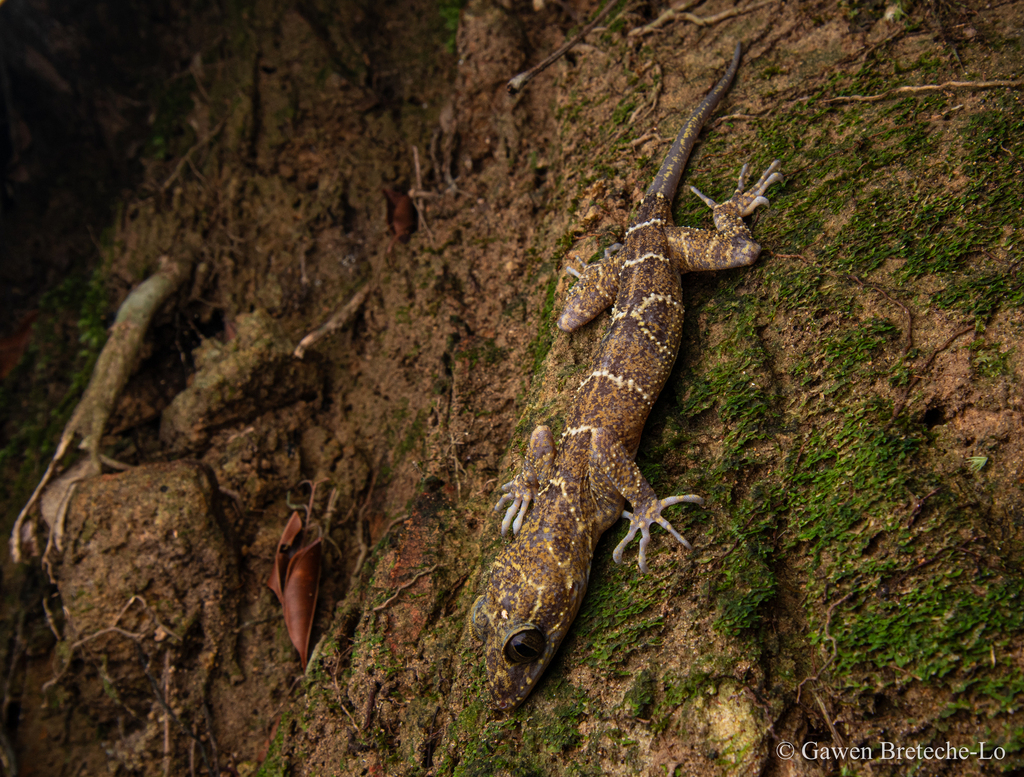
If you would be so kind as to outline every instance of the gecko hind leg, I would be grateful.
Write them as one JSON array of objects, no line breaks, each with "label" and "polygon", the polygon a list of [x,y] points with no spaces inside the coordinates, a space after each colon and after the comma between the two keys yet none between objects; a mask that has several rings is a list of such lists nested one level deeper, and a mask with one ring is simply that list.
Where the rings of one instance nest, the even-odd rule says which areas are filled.
[{"label": "gecko hind leg", "polygon": [[641,572],[647,573],[646,548],[650,541],[650,527],[657,522],[687,549],[692,549],[690,545],[660,513],[664,508],[679,503],[703,504],[703,499],[695,495],[680,495],[659,499],[648,482],[639,470],[635,462],[612,432],[603,427],[592,432],[590,458],[591,487],[603,490],[612,489],[629,501],[635,512],[624,511],[621,515],[630,521],[630,528],[627,535],[612,553],[615,563],[621,563],[624,550],[636,535],[637,531],[641,532],[638,563]]}]

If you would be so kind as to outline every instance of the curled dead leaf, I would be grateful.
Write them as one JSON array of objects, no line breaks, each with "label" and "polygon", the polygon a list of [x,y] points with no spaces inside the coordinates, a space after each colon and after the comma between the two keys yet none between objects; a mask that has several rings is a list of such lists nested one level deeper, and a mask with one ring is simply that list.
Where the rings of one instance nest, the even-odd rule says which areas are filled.
[{"label": "curled dead leaf", "polygon": [[306,666],[311,632],[318,592],[322,552],[322,540],[318,539],[313,543],[299,550],[292,558],[289,564],[284,591],[284,613],[288,635],[299,654],[303,671]]},{"label": "curled dead leaf", "polygon": [[298,651],[303,671],[307,663],[309,643],[318,593],[322,553],[322,540],[318,539],[308,545],[302,546],[304,528],[299,512],[294,511],[281,536],[268,583],[282,604],[287,631],[294,647]]},{"label": "curled dead leaf", "polygon": [[279,541],[270,577],[267,584],[276,595],[280,603],[284,605],[284,584],[287,578],[287,571],[290,559],[294,553],[293,546],[301,542],[301,535],[303,531],[303,524],[298,511],[294,511],[291,516]]},{"label": "curled dead leaf", "polygon": [[385,187],[381,189],[387,198],[387,222],[394,234],[386,250],[389,254],[396,240],[405,243],[409,242],[412,233],[416,231],[417,223],[417,214],[411,198],[404,192]]}]

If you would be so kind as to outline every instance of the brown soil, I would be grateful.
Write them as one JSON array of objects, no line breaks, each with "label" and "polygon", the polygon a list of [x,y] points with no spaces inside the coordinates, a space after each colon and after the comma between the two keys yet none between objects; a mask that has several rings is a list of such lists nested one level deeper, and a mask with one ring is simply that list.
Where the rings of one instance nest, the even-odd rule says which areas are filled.
[{"label": "brown soil", "polygon": [[[685,177],[711,196],[724,196],[741,161],[767,166],[759,125],[820,89],[831,74],[878,67],[876,93],[888,88],[874,49],[904,64],[970,52],[971,80],[1020,78],[1019,50],[1001,36],[1024,19],[1020,2],[975,12],[928,5],[907,29],[870,3],[857,10],[810,2],[770,5],[702,28],[678,19],[640,40],[626,37],[664,9],[636,3],[511,99],[503,84],[565,40],[569,8],[469,0],[452,35],[433,0],[404,0],[384,10],[354,2],[169,9],[180,77],[195,84],[166,159],[124,141],[107,143],[122,167],[138,172],[101,247],[110,310],[166,256],[194,259],[195,275],[154,322],[150,345],[109,423],[103,451],[136,469],[78,484],[49,570],[4,564],[5,738],[22,774],[597,774],[839,774],[831,765],[778,757],[779,742],[999,741],[1019,767],[1023,744],[1005,708],[957,705],[958,694],[911,675],[873,693],[828,682],[834,598],[818,589],[819,557],[796,545],[772,569],[779,583],[757,628],[733,635],[716,626],[715,598],[727,560],[746,535],[726,532],[732,508],[801,457],[811,434],[844,415],[820,343],[874,316],[907,321],[885,292],[899,259],[856,284],[837,272],[825,280],[858,295],[857,313],[777,307],[773,276],[744,271],[688,278],[686,339],[678,366],[652,416],[640,460],[659,491],[720,466],[729,495],[673,520],[698,548],[691,556],[657,535],[650,580],[611,565],[609,543],[600,546],[593,574],[624,603],[643,600],[658,624],[631,637],[625,662],[583,659],[606,633],[597,617],[577,627],[532,698],[507,720],[488,712],[480,656],[465,619],[500,541],[491,508],[536,423],[558,423],[602,334],[602,320],[567,338],[551,324],[569,284],[564,267],[597,256],[622,230],[680,121],[722,70],[736,39],[748,50],[737,81],[707,134],[727,137],[728,150],[696,154]],[[947,479],[945,497],[904,494],[906,527],[983,504],[981,523],[956,524],[970,565],[982,547],[1012,570],[1021,553],[1023,399],[1015,375],[1022,312],[1008,304],[987,322],[992,363],[1010,364],[1000,378],[980,380],[971,334],[940,350],[965,321],[929,305],[930,275],[897,292],[914,309],[913,347],[935,356],[907,395],[870,361],[860,388],[931,424],[930,467]],[[749,444],[742,462],[722,464],[733,428],[720,407],[679,418],[694,372],[709,373],[736,337],[736,298],[764,304],[750,328],[767,358],[746,373],[752,393],[769,392],[781,422]],[[267,581],[285,521],[309,499],[311,528],[326,537],[310,664],[304,675]],[[761,268],[804,268],[855,214],[829,204],[821,231],[797,246],[765,242]],[[420,189],[418,229],[408,242],[394,241],[383,188]],[[351,323],[317,341],[300,361],[291,355],[296,344],[365,287],[370,292]],[[25,452],[31,470],[2,503],[11,525],[48,453]],[[12,256],[82,240],[40,230],[11,237]],[[9,398],[67,378],[28,368],[11,373]],[[1024,633],[1007,633],[998,658],[1024,671]],[[795,155],[788,186],[813,187],[819,171]],[[984,484],[963,473],[966,456],[988,456]],[[982,111],[986,92],[955,93],[967,112]],[[857,773],[898,773],[909,764],[858,764]],[[779,548],[800,520],[795,510],[774,531]],[[900,357],[902,332],[876,358],[888,365]],[[940,143],[956,143],[948,118],[936,116]],[[20,301],[25,308],[53,280],[38,279]],[[709,17],[732,6],[710,1],[692,12]],[[754,219],[754,233],[771,230],[774,209]],[[673,697],[668,677],[695,681]],[[82,211],[97,234],[110,220]],[[982,772],[991,766],[974,758],[956,768]],[[1019,240],[1019,224],[1007,227],[1005,247]],[[950,764],[928,763],[917,773],[938,774]],[[582,19],[598,5],[570,4]],[[983,247],[1002,262],[1010,248]],[[21,321],[12,306],[5,333]],[[64,312],[63,338],[76,337]]]}]

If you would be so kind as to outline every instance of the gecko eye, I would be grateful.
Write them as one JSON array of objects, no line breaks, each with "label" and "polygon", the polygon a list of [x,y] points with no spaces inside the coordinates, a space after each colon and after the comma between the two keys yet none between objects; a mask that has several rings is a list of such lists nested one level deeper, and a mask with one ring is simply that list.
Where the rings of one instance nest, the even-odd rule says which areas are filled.
[{"label": "gecko eye", "polygon": [[541,631],[532,625],[528,625],[519,631],[511,635],[505,643],[504,652],[506,658],[512,663],[524,663],[533,661],[540,657],[545,647],[545,638]]}]

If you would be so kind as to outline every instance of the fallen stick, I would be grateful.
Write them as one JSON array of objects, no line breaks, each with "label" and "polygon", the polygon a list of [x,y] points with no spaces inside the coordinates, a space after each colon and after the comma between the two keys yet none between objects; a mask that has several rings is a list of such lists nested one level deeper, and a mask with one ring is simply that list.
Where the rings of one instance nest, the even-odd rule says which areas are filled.
[{"label": "fallen stick", "polygon": [[556,61],[589,34],[608,13],[616,3],[616,0],[606,0],[605,5],[592,21],[587,25],[573,38],[564,44],[544,60],[531,68],[515,76],[507,83],[506,88],[510,96],[514,96],[525,87],[530,80]]},{"label": "fallen stick", "polygon": [[294,357],[302,359],[307,349],[324,336],[338,329],[345,327],[354,317],[365,301],[372,285],[368,284],[361,289],[337,312],[325,323],[317,329],[303,337],[293,353]]}]

